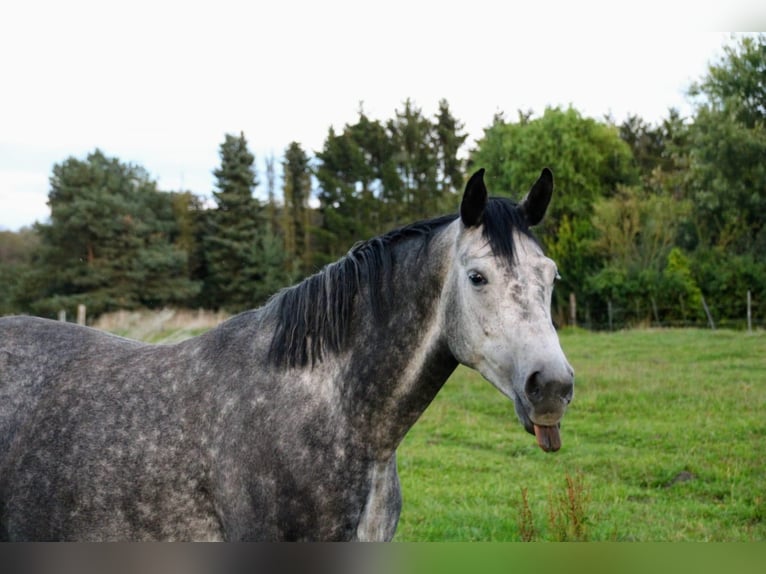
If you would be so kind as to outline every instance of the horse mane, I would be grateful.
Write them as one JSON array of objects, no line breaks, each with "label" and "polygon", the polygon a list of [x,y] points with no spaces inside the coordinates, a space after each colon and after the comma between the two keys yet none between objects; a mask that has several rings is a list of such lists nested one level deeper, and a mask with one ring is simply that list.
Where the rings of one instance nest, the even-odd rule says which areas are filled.
[{"label": "horse mane", "polygon": [[[276,316],[276,329],[269,348],[268,359],[273,364],[290,367],[313,365],[322,361],[326,353],[337,353],[343,351],[356,295],[366,288],[373,319],[380,322],[389,306],[390,284],[394,265],[393,247],[405,240],[418,238],[422,241],[420,249],[426,250],[436,232],[457,219],[457,213],[418,222],[390,231],[380,236],[354,245],[345,256],[294,286],[284,289],[275,295],[269,304]],[[516,203],[504,198],[492,198],[488,201],[483,218],[483,235],[494,253],[512,262],[514,251],[514,229],[532,237],[523,213]]]}]

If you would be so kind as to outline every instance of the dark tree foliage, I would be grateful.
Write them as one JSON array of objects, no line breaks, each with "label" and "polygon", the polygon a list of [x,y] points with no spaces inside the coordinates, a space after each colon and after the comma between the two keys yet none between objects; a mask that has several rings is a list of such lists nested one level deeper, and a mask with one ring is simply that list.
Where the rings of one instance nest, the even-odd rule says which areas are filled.
[{"label": "dark tree foliage", "polygon": [[290,272],[305,275],[309,273],[312,268],[312,259],[310,233],[310,210],[309,203],[311,192],[311,168],[309,158],[298,142],[292,142],[285,152],[283,164],[284,175],[282,233],[284,240],[285,254]]},{"label": "dark tree foliage", "polygon": [[346,126],[341,134],[330,128],[322,151],[317,153],[318,166],[316,173],[319,189],[317,194],[321,221],[315,232],[317,247],[316,263],[322,264],[332,261],[344,253],[356,242],[375,234],[384,228],[390,216],[389,210],[384,207],[397,205],[402,198],[400,186],[393,163],[394,150],[383,126],[377,121],[371,121],[361,111],[357,124]]},{"label": "dark tree foliage", "polygon": [[766,203],[766,75],[766,33],[753,36],[746,36],[724,47],[723,55],[718,62],[710,65],[707,74],[690,88],[690,95],[696,99],[697,109],[690,131],[690,158],[686,193],[692,203],[696,246],[694,266],[701,287],[711,306],[725,316],[744,317],[746,293],[750,289],[755,300],[755,315],[761,320],[766,318]]},{"label": "dark tree foliage", "polygon": [[601,260],[589,245],[597,238],[590,220],[598,200],[615,196],[621,186],[637,182],[637,173],[629,146],[621,139],[615,126],[584,117],[571,107],[567,109],[547,108],[541,117],[532,118],[530,114],[520,112],[518,122],[507,122],[501,114],[496,116],[471,155],[471,164],[487,168],[487,181],[492,193],[506,195],[520,200],[538,176],[542,167],[550,167],[554,175],[555,197],[543,223],[540,235],[550,256],[558,262],[562,277],[559,287],[555,292],[558,320],[562,322],[570,293],[575,292],[579,298],[584,299],[587,276],[598,270]]},{"label": "dark tree foliage", "polygon": [[198,290],[198,285],[188,278],[186,252],[171,240],[179,233],[173,211],[173,196],[158,191],[156,185],[142,168],[123,163],[96,150],[83,160],[71,158],[54,167],[50,183],[49,204],[51,211],[50,223],[36,225],[41,243],[34,260],[34,270],[27,275],[24,292],[18,298],[19,310],[53,317],[61,308],[73,315],[76,304],[85,303],[91,315],[118,309],[131,309],[144,306],[180,305],[189,300]]},{"label": "dark tree foliage", "polygon": [[337,258],[356,242],[393,227],[453,210],[457,204],[456,192],[463,184],[462,160],[458,154],[466,137],[460,122],[452,116],[446,101],[440,102],[439,111],[432,122],[411,100],[405,100],[402,110],[395,110],[395,117],[385,122],[370,119],[361,109],[356,124],[346,125],[340,134],[330,128],[322,151],[317,154],[318,165],[316,169],[320,218],[320,225],[313,231],[317,244],[317,261],[326,262]]},{"label": "dark tree foliage", "polygon": [[262,205],[254,196],[254,190],[258,184],[254,166],[255,158],[248,148],[244,133],[237,136],[227,134],[220,148],[221,165],[214,171],[217,189],[212,192],[217,206],[206,214],[203,239],[206,275],[203,294],[203,302],[207,307],[236,312],[255,307],[261,304],[287,280],[284,270],[284,252],[281,242],[271,231]]},{"label": "dark tree foliage", "polygon": [[16,303],[24,284],[24,277],[30,273],[34,256],[39,247],[39,236],[32,228],[24,228],[18,232],[0,231],[0,315],[12,314],[17,311]]}]

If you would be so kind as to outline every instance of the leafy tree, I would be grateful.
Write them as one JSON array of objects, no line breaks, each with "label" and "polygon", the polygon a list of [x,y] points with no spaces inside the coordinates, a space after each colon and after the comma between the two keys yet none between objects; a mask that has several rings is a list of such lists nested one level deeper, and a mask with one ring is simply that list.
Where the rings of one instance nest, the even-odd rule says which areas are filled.
[{"label": "leafy tree", "polygon": [[713,313],[719,318],[745,317],[746,293],[749,289],[753,293],[754,315],[761,318],[766,317],[766,228],[763,215],[766,211],[766,107],[766,33],[753,36],[746,36],[724,47],[723,56],[708,67],[707,73],[689,89],[689,94],[696,103],[695,117],[689,131],[689,163],[685,193],[692,203],[694,226],[687,235],[691,240],[686,243],[695,249],[692,256],[692,271]]},{"label": "leafy tree", "polygon": [[699,99],[691,135],[690,196],[694,203],[699,235],[706,245],[718,247],[733,254],[762,253],[766,250],[766,233],[763,215],[766,211],[766,164],[763,160],[766,156],[766,34],[743,37],[739,43],[724,47],[724,55],[718,63],[709,66],[708,74],[690,88],[690,95]]},{"label": "leafy tree", "polygon": [[269,228],[260,203],[254,196],[254,190],[258,184],[254,166],[255,158],[248,148],[246,138],[242,133],[238,136],[227,134],[220,148],[221,165],[214,171],[217,189],[212,192],[218,206],[207,214],[204,239],[206,267],[207,274],[203,299],[206,306],[225,309],[234,312],[252,308],[262,303],[275,291],[286,283],[288,279],[284,273],[277,273],[275,269],[284,270],[284,251]]},{"label": "leafy tree", "polygon": [[630,115],[619,127],[619,135],[630,147],[633,153],[634,165],[641,174],[650,174],[662,164],[665,147],[664,135],[661,128],[650,125],[638,116]]},{"label": "leafy tree", "polygon": [[638,177],[630,147],[620,138],[618,128],[583,116],[571,107],[565,110],[558,108],[546,108],[542,116],[534,119],[527,113],[520,113],[518,122],[509,123],[498,113],[470,157],[471,165],[486,167],[488,185],[493,193],[508,195],[520,199],[539,175],[542,166],[551,167],[555,178],[555,198],[543,224],[542,238],[549,253],[557,261],[563,277],[560,288],[555,291],[557,314],[561,318],[570,291],[583,295],[586,279],[599,268],[599,261],[590,248],[595,236],[590,220],[596,203],[599,199],[613,197],[621,186],[637,183]]},{"label": "leafy tree", "polygon": [[744,36],[739,41],[723,47],[723,55],[718,62],[709,66],[707,73],[700,81],[693,84],[689,91],[689,96],[702,98],[702,107],[709,107],[718,111],[726,110],[733,113],[733,119],[747,128],[753,128],[763,123],[766,118],[766,33],[760,33],[755,36]]},{"label": "leafy tree", "polygon": [[142,168],[120,162],[96,150],[83,161],[73,158],[54,166],[49,199],[51,223],[37,225],[41,243],[35,262],[35,271],[28,276],[24,301],[26,309],[51,316],[61,308],[72,310],[77,303],[86,303],[92,315],[111,310],[183,304],[196,294],[198,286],[187,277],[187,253],[172,242],[178,230],[173,213],[173,197],[169,194],[158,192],[156,185]]},{"label": "leafy tree", "polygon": [[[623,319],[632,319],[636,321],[673,319],[664,310],[678,305],[679,296],[697,302],[693,295],[694,285],[682,252],[674,247],[678,226],[689,207],[687,203],[668,196],[651,194],[637,187],[620,187],[615,196],[598,200],[594,208],[592,223],[597,233],[591,247],[603,263],[598,271],[590,274],[586,282],[588,289],[592,319],[601,324],[606,322],[606,301],[611,301],[623,314]],[[661,305],[664,317],[660,318],[658,309]],[[674,252],[672,266],[669,259]]]},{"label": "leafy tree", "polygon": [[703,248],[696,249],[691,260],[692,275],[699,286],[714,317],[717,325],[743,325],[746,318],[746,293],[751,290],[753,320],[757,323],[766,321],[766,268],[762,255],[749,253],[737,254],[723,253],[720,248]]},{"label": "leafy tree", "polygon": [[488,181],[495,193],[521,195],[534,182],[543,166],[549,166],[553,171],[556,183],[556,198],[546,219],[548,227],[555,229],[561,217],[567,215],[573,218],[589,218],[596,198],[614,196],[618,186],[636,183],[638,174],[634,166],[630,147],[620,139],[618,128],[583,116],[571,107],[565,110],[548,107],[540,118],[532,119],[522,115],[517,123],[507,123],[501,114],[495,116],[493,124],[484,130],[484,135],[471,155],[471,165],[486,167]]}]

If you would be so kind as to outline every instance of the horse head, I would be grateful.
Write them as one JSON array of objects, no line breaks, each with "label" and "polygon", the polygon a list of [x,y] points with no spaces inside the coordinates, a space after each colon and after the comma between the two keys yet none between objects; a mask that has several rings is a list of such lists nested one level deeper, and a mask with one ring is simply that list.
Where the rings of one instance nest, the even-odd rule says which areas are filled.
[{"label": "horse head", "polygon": [[482,168],[467,183],[461,206],[452,264],[443,295],[443,318],[450,350],[458,361],[477,370],[506,396],[513,400],[518,417],[528,432],[535,434],[539,445],[544,451],[557,451],[561,445],[559,430],[560,421],[573,397],[574,373],[561,348],[551,317],[551,300],[554,283],[558,277],[557,265],[545,255],[529,230],[543,219],[553,192],[553,175],[546,168],[519,205],[505,199],[488,199]]}]

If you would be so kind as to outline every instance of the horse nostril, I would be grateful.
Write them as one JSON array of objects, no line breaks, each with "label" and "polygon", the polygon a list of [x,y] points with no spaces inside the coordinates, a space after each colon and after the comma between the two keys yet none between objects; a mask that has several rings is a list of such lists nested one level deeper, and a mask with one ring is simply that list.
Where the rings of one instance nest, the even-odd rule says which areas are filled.
[{"label": "horse nostril", "polygon": [[573,397],[573,389],[574,385],[572,381],[568,381],[561,384],[560,389],[560,396],[567,404],[570,403]]},{"label": "horse nostril", "polygon": [[539,380],[539,372],[535,372],[528,378],[525,387],[525,393],[530,400],[534,403],[541,401],[543,397],[542,386]]},{"label": "horse nostril", "polygon": [[539,405],[544,402],[561,400],[568,405],[573,397],[573,380],[567,380],[562,381],[552,380],[544,380],[541,373],[537,371],[528,378],[525,387],[525,394],[533,405]]}]

